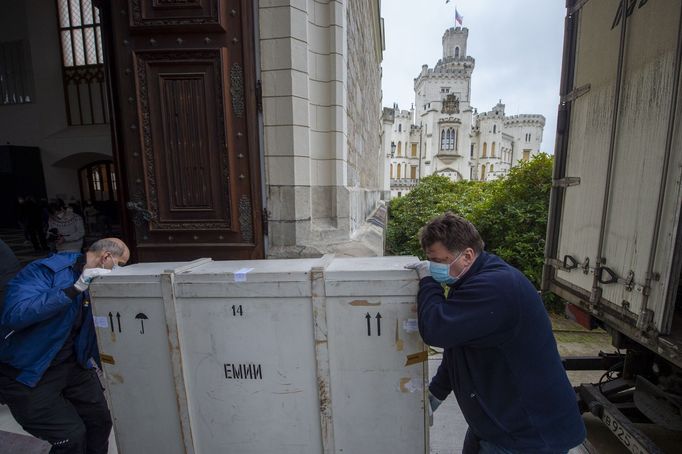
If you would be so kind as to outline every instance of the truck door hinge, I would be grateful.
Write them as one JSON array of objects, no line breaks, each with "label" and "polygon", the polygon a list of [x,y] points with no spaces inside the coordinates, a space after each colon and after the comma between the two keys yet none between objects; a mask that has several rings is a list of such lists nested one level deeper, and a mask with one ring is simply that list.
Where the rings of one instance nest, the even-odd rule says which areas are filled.
[{"label": "truck door hinge", "polygon": [[557,179],[553,180],[552,185],[554,187],[560,187],[564,188],[566,187],[580,185],[581,181],[580,177],[563,177],[565,178]]},{"label": "truck door hinge", "polygon": [[574,89],[570,92],[560,97],[560,104],[565,104],[571,102],[589,92],[591,88],[591,84],[587,84],[583,85]]},{"label": "truck door hinge", "polygon": [[643,331],[647,331],[650,327],[653,321],[654,312],[649,309],[646,309],[641,312],[639,316],[636,324],[637,328]]},{"label": "truck door hinge", "polygon": [[568,0],[567,2],[568,14],[571,15],[573,14],[582,8],[589,0]]}]

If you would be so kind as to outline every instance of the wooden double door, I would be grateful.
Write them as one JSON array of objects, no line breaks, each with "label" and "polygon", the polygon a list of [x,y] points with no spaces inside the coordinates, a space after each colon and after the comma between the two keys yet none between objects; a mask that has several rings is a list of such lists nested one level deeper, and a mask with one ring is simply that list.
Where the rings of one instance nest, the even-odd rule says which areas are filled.
[{"label": "wooden double door", "polygon": [[136,261],[169,261],[211,257],[215,259],[263,258],[263,227],[258,139],[257,86],[254,56],[254,6],[251,0],[112,0],[100,2],[106,48],[105,53],[113,111],[114,155],[122,184],[123,228]]}]

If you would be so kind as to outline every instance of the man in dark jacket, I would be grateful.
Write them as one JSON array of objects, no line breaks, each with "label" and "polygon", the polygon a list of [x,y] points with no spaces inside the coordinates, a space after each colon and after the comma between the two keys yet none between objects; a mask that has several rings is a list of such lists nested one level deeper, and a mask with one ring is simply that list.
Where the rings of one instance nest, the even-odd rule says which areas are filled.
[{"label": "man in dark jacket", "polygon": [[14,418],[27,432],[52,444],[52,454],[106,454],[112,421],[95,368],[100,365],[92,313],[87,290],[93,278],[108,273],[115,267],[126,263],[130,254],[126,245],[115,237],[96,241],[85,254],[64,252],[32,262],[23,269],[7,285],[4,303],[0,309],[0,402],[7,404]]},{"label": "man in dark jacket", "polygon": [[[418,325],[421,336],[428,345],[444,348],[442,362],[429,387],[431,408],[435,409],[450,393],[454,393],[469,427],[462,453],[564,453],[583,442],[586,434],[573,391],[561,362],[549,319],[537,291],[524,275],[498,257],[484,251],[484,243],[473,225],[461,217],[448,213],[433,220],[421,230],[421,244],[429,260],[408,266],[418,272],[420,280],[418,299]],[[443,283],[449,287],[446,298]]]}]

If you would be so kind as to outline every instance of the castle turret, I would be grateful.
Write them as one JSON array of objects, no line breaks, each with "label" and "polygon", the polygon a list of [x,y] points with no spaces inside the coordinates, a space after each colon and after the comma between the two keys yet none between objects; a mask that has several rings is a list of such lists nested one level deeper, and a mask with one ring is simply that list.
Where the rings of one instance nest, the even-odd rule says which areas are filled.
[{"label": "castle turret", "polygon": [[468,29],[457,27],[448,29],[444,34],[442,39],[443,51],[443,59],[446,60],[451,57],[454,58],[462,58],[466,57],[466,50],[468,35]]}]

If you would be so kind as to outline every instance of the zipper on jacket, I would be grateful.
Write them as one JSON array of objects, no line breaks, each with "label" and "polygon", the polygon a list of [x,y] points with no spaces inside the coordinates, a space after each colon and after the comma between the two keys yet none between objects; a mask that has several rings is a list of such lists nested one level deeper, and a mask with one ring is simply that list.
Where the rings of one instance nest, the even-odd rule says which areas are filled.
[{"label": "zipper on jacket", "polygon": [[501,424],[497,418],[493,416],[487,407],[474,391],[470,394],[470,398],[476,401],[484,414],[502,431],[509,436],[512,436],[510,431]]}]

